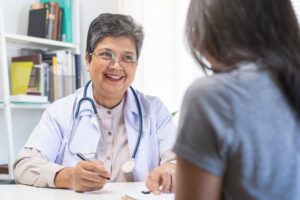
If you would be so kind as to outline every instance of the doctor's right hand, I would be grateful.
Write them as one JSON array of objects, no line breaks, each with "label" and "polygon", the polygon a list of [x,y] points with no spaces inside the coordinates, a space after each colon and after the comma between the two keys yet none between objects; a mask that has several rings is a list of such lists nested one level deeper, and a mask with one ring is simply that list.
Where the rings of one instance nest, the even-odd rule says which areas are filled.
[{"label": "doctor's right hand", "polygon": [[75,167],[74,168],[70,167],[66,167],[57,173],[55,179],[55,183],[57,187],[65,188],[69,188],[79,192],[98,190],[102,189],[104,186],[108,181],[105,177],[110,177],[110,173],[105,169],[102,161],[98,160],[91,160],[90,162],[84,161],[79,161]]}]

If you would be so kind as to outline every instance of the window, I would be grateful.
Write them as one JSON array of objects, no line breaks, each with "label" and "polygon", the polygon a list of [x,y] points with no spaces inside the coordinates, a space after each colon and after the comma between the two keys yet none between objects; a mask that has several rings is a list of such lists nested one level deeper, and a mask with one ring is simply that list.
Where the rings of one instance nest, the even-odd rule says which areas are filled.
[{"label": "window", "polygon": [[291,0],[292,3],[297,17],[298,19],[299,25],[300,23],[300,1],[298,0]]}]

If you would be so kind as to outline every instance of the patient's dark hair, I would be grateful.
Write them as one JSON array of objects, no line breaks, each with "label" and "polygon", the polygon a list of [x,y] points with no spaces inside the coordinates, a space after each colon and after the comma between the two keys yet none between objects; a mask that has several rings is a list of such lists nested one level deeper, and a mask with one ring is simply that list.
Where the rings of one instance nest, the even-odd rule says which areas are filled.
[{"label": "patient's dark hair", "polygon": [[212,67],[211,69],[215,71],[228,71],[237,67],[238,62],[262,61],[263,66],[271,68],[277,74],[281,84],[290,101],[298,113],[300,113],[300,36],[299,25],[294,11],[291,4],[290,0],[195,0],[191,0],[186,23],[186,29],[187,39],[192,55],[200,64],[205,72],[208,68],[202,60],[202,55],[207,55],[212,58],[218,63],[221,63],[222,67]]},{"label": "patient's dark hair", "polygon": [[[142,26],[136,23],[131,16],[118,14],[104,13],[101,14],[92,21],[89,27],[88,33],[87,37],[86,52],[91,53],[93,52],[99,42],[101,42],[104,38],[109,37],[114,37],[127,36],[133,39],[135,43],[137,56],[139,59],[140,52],[143,44],[144,34]],[[91,55],[89,55],[88,60],[90,63],[91,59]]]}]

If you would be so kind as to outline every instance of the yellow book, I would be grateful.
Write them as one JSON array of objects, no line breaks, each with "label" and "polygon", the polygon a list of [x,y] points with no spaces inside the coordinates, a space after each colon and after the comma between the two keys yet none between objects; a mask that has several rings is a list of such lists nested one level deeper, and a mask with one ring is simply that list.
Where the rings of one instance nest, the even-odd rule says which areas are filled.
[{"label": "yellow book", "polygon": [[31,71],[33,66],[33,62],[12,62],[11,64],[11,68],[12,86],[12,95],[19,94],[27,94],[27,91],[30,79]]},{"label": "yellow book", "polygon": [[52,57],[52,62],[54,69],[55,78],[55,82],[54,86],[55,84],[54,90],[55,90],[54,92],[55,96],[55,100],[59,99],[59,94],[58,90],[59,92],[58,83],[59,83],[58,78],[58,74],[57,61],[57,57],[53,56],[55,57]]}]

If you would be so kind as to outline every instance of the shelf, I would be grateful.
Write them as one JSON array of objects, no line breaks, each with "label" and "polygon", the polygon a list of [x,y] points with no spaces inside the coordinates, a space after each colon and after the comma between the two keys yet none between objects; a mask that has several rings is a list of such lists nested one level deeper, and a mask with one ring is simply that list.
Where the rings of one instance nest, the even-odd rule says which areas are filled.
[{"label": "shelf", "polygon": [[[45,109],[51,104],[49,103],[29,103],[15,102],[11,102],[10,105],[11,108],[14,109]],[[0,109],[3,108],[4,108],[4,106],[3,102],[0,102]]]},{"label": "shelf", "polygon": [[11,103],[10,106],[11,104],[11,108],[18,109],[45,109],[51,104],[47,103]]},{"label": "shelf", "polygon": [[9,42],[19,44],[23,44],[39,46],[55,49],[65,49],[67,48],[77,50],[78,48],[79,47],[75,44],[64,42],[53,40],[28,36],[23,35],[13,34],[6,33],[5,36],[6,41]]},{"label": "shelf", "polygon": [[8,174],[0,174],[0,180],[9,180],[10,178]]}]

